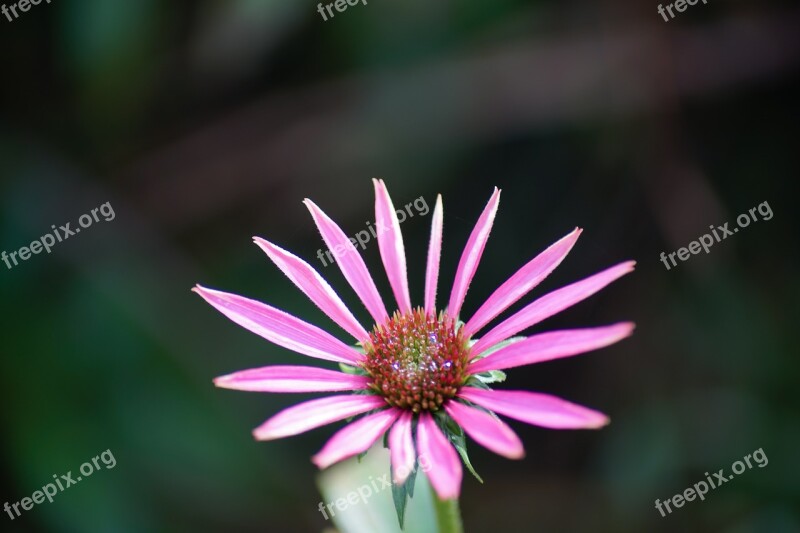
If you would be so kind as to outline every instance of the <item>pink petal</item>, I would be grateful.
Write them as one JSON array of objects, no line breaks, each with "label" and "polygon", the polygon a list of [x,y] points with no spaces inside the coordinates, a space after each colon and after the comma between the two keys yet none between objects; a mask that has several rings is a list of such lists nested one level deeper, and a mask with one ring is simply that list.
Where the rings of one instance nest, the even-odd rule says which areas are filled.
[{"label": "pink petal", "polygon": [[437,426],[431,415],[424,411],[420,416],[417,428],[417,447],[420,456],[425,456],[430,467],[426,473],[438,497],[443,500],[455,499],[459,497],[462,478],[462,468],[460,459],[456,451],[447,438]]},{"label": "pink petal", "polygon": [[288,408],[276,414],[252,432],[257,440],[271,440],[299,434],[315,428],[351,417],[375,409],[386,406],[386,402],[381,397],[374,395],[358,395],[333,396],[307,401]]},{"label": "pink petal", "polygon": [[436,310],[435,305],[441,253],[443,225],[443,215],[442,196],[438,195],[432,218],[432,222],[426,271],[425,292],[424,300],[425,310],[427,314],[433,314]]},{"label": "pink petal", "polygon": [[373,179],[376,199],[375,207],[376,225],[378,236],[378,242],[381,258],[401,313],[407,313],[411,311],[411,304],[407,276],[406,260],[403,240],[398,219],[387,189],[383,180]]},{"label": "pink petal", "polygon": [[326,244],[333,254],[344,276],[362,301],[376,323],[383,324],[389,319],[382,300],[362,258],[353,244],[340,228],[310,200],[306,198],[304,202],[311,214]]},{"label": "pink petal", "polygon": [[543,280],[558,266],[571,250],[583,230],[576,227],[572,232],[550,246],[520,269],[497,289],[478,310],[465,325],[465,337],[471,337],[489,322],[529,292]]},{"label": "pink petal", "polygon": [[464,299],[481,257],[490,233],[499,202],[500,190],[495,188],[493,194],[484,210],[471,234],[460,260],[449,302],[448,313],[454,319],[459,315]]},{"label": "pink petal", "polygon": [[450,400],[445,406],[446,411],[464,430],[473,439],[488,449],[498,454],[511,459],[521,459],[525,454],[523,446],[520,440],[510,427],[495,417],[481,410]]},{"label": "pink petal", "polygon": [[391,463],[393,471],[393,479],[396,484],[402,484],[408,477],[414,468],[416,458],[414,445],[412,435],[412,416],[410,412],[405,411],[390,431],[388,440],[391,454]]},{"label": "pink petal", "polygon": [[247,391],[282,393],[322,392],[329,391],[343,391],[365,389],[369,382],[369,378],[321,368],[301,366],[270,366],[241,371],[219,377],[214,380],[215,385],[222,388]]},{"label": "pink petal", "polygon": [[361,354],[324,331],[289,314],[257,301],[229,293],[205,288],[198,285],[193,290],[214,307],[234,322],[254,333],[280,346],[311,357],[354,365],[362,358]]},{"label": "pink petal", "polygon": [[608,346],[615,343],[631,334],[634,328],[634,324],[626,322],[603,327],[568,330],[551,331],[530,337],[511,344],[476,361],[469,366],[468,371],[473,374],[494,370],[499,370],[532,364],[550,360],[572,356]]},{"label": "pink petal", "polygon": [[270,258],[283,273],[314,303],[327,315],[362,344],[370,336],[352,314],[329,284],[305,261],[285,250],[259,237],[254,237],[254,241]]},{"label": "pink petal", "polygon": [[566,401],[557,397],[549,395],[524,391],[510,391],[484,390],[471,387],[463,387],[459,393],[460,397],[502,415],[534,425],[555,429],[595,429],[606,425],[609,420],[604,414]]},{"label": "pink petal", "polygon": [[392,408],[370,415],[349,424],[334,434],[321,450],[312,458],[312,462],[320,468],[323,469],[337,462],[356,455],[369,449],[391,426],[401,413],[399,409]]},{"label": "pink petal", "polygon": [[473,353],[477,355],[494,345],[571,306],[589,297],[624,275],[634,270],[635,261],[628,261],[609,268],[585,279],[561,288],[539,298],[496,326],[482,337],[478,341],[473,347]]}]

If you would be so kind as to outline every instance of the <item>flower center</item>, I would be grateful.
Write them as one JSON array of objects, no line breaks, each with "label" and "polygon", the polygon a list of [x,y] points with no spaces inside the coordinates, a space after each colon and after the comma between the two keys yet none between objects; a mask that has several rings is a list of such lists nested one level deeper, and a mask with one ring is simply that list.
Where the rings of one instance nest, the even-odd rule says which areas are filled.
[{"label": "flower center", "polygon": [[386,398],[390,405],[417,413],[423,410],[437,411],[446,400],[454,397],[465,380],[469,354],[466,341],[461,333],[461,328],[457,333],[454,321],[443,313],[438,316],[427,315],[420,307],[410,313],[405,314],[395,313],[385,325],[376,325],[370,335],[370,341],[365,345],[366,357],[363,367],[372,379],[371,388]]}]

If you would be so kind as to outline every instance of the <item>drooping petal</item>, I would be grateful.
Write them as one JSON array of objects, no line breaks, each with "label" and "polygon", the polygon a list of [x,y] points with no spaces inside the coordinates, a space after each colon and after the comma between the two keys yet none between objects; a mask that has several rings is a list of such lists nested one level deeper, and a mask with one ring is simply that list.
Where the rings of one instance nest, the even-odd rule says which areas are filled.
[{"label": "drooping petal", "polygon": [[285,250],[270,242],[258,237],[254,237],[254,241],[270,258],[283,273],[317,306],[329,317],[358,341],[362,343],[368,339],[369,335],[326,281],[305,261]]},{"label": "drooping petal", "polygon": [[326,244],[333,254],[342,273],[370,313],[377,324],[384,324],[388,317],[385,307],[373,280],[369,273],[365,264],[359,253],[353,244],[337,224],[330,219],[323,211],[307,198],[304,202],[311,214]]},{"label": "drooping petal", "polygon": [[256,440],[271,440],[299,434],[315,428],[319,427],[379,408],[388,405],[380,396],[357,394],[356,395],[334,396],[316,399],[301,403],[279,412],[253,431]]},{"label": "drooping petal", "polygon": [[460,259],[450,297],[448,308],[448,314],[455,319],[459,314],[466,294],[483,252],[490,233],[499,203],[500,191],[496,187],[489,201],[472,232]]},{"label": "drooping petal", "polygon": [[532,364],[550,360],[572,356],[608,346],[615,343],[631,334],[634,328],[634,323],[626,322],[603,327],[568,330],[561,330],[542,333],[511,344],[476,361],[468,367],[468,371],[473,374],[494,370],[499,370]]},{"label": "drooping petal", "polygon": [[523,445],[519,438],[510,427],[495,417],[483,411],[467,406],[456,401],[449,401],[445,406],[446,411],[464,430],[473,439],[488,449],[502,456],[512,459],[519,459],[525,456]]},{"label": "drooping petal", "polygon": [[416,458],[414,445],[412,435],[412,415],[409,411],[405,411],[391,429],[388,440],[391,454],[391,462],[393,473],[393,479],[396,484],[402,484],[408,477],[414,468]]},{"label": "drooping petal", "polygon": [[205,288],[198,285],[193,290],[214,307],[234,322],[254,333],[284,348],[312,357],[353,365],[363,357],[359,352],[335,338],[328,333],[291,315],[263,303],[233,294]]},{"label": "drooping petal", "polygon": [[482,337],[478,341],[473,347],[473,353],[477,355],[494,345],[589,297],[624,275],[633,271],[635,265],[635,261],[628,261],[609,268],[585,279],[551,292],[539,298],[493,328]]},{"label": "drooping petal", "polygon": [[437,426],[431,415],[424,411],[420,416],[417,428],[417,449],[420,456],[425,456],[430,467],[426,474],[439,498],[443,500],[454,499],[459,497],[463,473],[460,459],[456,451],[447,438]]},{"label": "drooping petal", "polygon": [[222,388],[247,391],[282,393],[326,392],[365,389],[369,382],[369,378],[321,368],[302,366],[270,366],[268,367],[249,369],[218,377],[214,381],[215,385]]},{"label": "drooping petal", "polygon": [[427,261],[425,287],[424,303],[426,313],[431,314],[435,312],[437,285],[438,281],[441,253],[443,225],[443,212],[442,199],[441,195],[437,195],[436,204],[432,216],[431,232],[429,246]]},{"label": "drooping petal", "polygon": [[319,452],[312,457],[312,462],[320,468],[323,469],[337,462],[359,454],[369,449],[389,428],[402,412],[394,407],[380,412],[372,414],[349,424],[334,434]]},{"label": "drooping petal", "polygon": [[558,266],[571,250],[583,230],[576,227],[572,232],[550,246],[526,264],[498,288],[494,292],[470,319],[464,327],[466,337],[471,337],[493,319],[533,289],[543,280]]},{"label": "drooping petal", "polygon": [[595,429],[608,424],[608,417],[601,413],[550,395],[525,391],[512,391],[486,390],[470,387],[463,387],[459,393],[459,397],[468,400],[489,410],[514,419],[534,425],[554,429]]},{"label": "drooping petal", "polygon": [[375,207],[376,225],[378,236],[378,243],[382,261],[400,311],[405,314],[411,311],[411,302],[409,292],[405,251],[399,222],[389,194],[383,180],[373,179],[376,199]]}]

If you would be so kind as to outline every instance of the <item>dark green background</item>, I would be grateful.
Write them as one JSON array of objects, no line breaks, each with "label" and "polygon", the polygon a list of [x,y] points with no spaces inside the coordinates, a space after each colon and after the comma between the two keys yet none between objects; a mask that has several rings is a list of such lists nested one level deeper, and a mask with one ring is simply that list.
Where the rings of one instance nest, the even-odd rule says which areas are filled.
[{"label": "dark green background", "polygon": [[[2,530],[76,532],[207,531],[322,531],[311,457],[337,425],[269,444],[254,442],[249,430],[299,398],[217,390],[210,381],[219,374],[272,363],[304,364],[304,359],[234,326],[188,290],[197,282],[260,299],[328,328],[332,324],[293,287],[250,240],[260,235],[312,261],[322,244],[301,200],[309,196],[353,235],[374,217],[371,177],[384,177],[397,205],[443,193],[446,219],[440,292],[447,294],[462,247],[494,185],[503,189],[499,216],[463,311],[468,314],[521,264],[577,225],[586,229],[577,246],[536,295],[626,259],[638,260],[637,272],[537,328],[582,327],[633,319],[638,327],[632,339],[586,356],[514,370],[504,387],[550,392],[609,413],[613,424],[598,432],[555,432],[511,422],[526,443],[527,459],[514,463],[473,446],[472,457],[486,485],[465,476],[462,501],[467,531],[682,531],[779,532],[800,530],[798,355],[798,153],[800,14],[795,1],[709,0],[664,23],[652,2],[573,2],[370,0],[323,23],[313,3],[294,0],[164,1],[52,0],[10,22],[0,17],[0,249],[12,251],[109,200],[117,215],[9,271],[0,263],[2,357],[0,361],[0,504],[18,500],[108,448],[118,462],[14,520],[1,513]],[[653,506],[760,447],[770,460],[664,519]],[[659,258],[766,200],[775,214],[667,272]],[[403,223],[413,299],[421,302],[430,215]],[[367,316],[335,267],[320,269],[364,322]],[[364,255],[387,301],[391,295],[373,242]]]}]

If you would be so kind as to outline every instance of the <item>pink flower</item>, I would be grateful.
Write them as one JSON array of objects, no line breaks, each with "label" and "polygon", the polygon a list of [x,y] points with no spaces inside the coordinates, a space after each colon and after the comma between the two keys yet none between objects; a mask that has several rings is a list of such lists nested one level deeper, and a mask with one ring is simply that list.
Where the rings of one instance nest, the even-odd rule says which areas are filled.
[{"label": "pink flower", "polygon": [[283,410],[254,430],[256,439],[269,440],[296,435],[321,426],[367,413],[337,432],[311,460],[321,469],[365,451],[387,432],[394,482],[403,484],[419,455],[425,455],[432,465],[427,476],[440,499],[458,498],[463,472],[451,427],[460,428],[473,440],[497,454],[516,460],[525,454],[517,434],[493,413],[535,425],[555,429],[598,428],[608,423],[606,415],[549,395],[524,391],[491,390],[486,384],[503,380],[501,370],[576,355],[613,344],[631,334],[634,326],[628,322],[593,328],[552,331],[521,338],[513,336],[596,293],[610,283],[633,270],[634,262],[624,262],[540,297],[490,329],[486,326],[540,283],[567,255],[582,232],[579,227],[540,253],[502,284],[465,323],[459,320],[462,305],[488,239],[499,202],[500,191],[496,188],[471,234],[459,262],[447,309],[437,311],[436,298],[442,240],[443,210],[440,195],[433,212],[424,294],[424,308],[413,308],[409,292],[404,245],[394,207],[382,180],[374,180],[376,199],[376,226],[386,228],[377,235],[380,253],[398,308],[390,315],[357,249],[342,230],[310,200],[304,200],[328,248],[346,251],[337,255],[339,268],[374,320],[371,330],[364,329],[326,281],[305,261],[266,240],[255,238],[255,242],[307,297],[358,342],[358,349],[315,326],[268,305],[232,294],[196,286],[195,291],[232,321],[278,345],[311,357],[339,363],[345,372],[306,366],[275,366],[245,370],[215,379],[216,386],[238,390],[272,392],[350,392],[307,401]]}]

